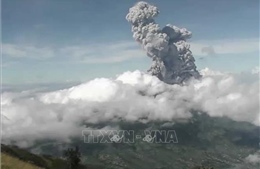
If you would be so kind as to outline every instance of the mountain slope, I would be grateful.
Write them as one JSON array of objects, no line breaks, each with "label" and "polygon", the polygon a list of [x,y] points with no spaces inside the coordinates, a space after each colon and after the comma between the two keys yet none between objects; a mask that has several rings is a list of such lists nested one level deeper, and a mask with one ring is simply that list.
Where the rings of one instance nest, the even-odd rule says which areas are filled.
[{"label": "mountain slope", "polygon": [[[83,156],[82,162],[85,164],[96,164],[101,165],[108,169],[160,169],[189,169],[200,165],[212,167],[215,169],[232,169],[235,167],[245,164],[245,157],[258,151],[259,137],[259,127],[253,125],[245,122],[237,122],[227,118],[219,117],[212,118],[205,114],[197,114],[195,113],[193,118],[186,122],[150,122],[145,124],[136,122],[132,123],[123,122],[105,123],[96,125],[90,124],[85,124],[89,127],[96,127],[102,129],[103,127],[108,125],[116,127],[116,126],[123,130],[134,130],[136,135],[140,135],[144,138],[144,130],[175,130],[178,138],[178,143],[170,144],[163,144],[149,143],[145,142],[141,139],[136,139],[133,144],[122,143],[104,144],[96,144],[84,143],[82,138],[75,138],[72,144],[79,145]],[[61,147],[60,147],[50,145],[42,147],[41,152],[48,153],[55,155],[59,155]],[[242,169],[254,169],[258,166],[248,163]],[[39,145],[36,145],[32,150]]]},{"label": "mountain slope", "polygon": [[[4,169],[18,169],[16,168],[23,169],[64,169],[68,168],[67,165],[66,161],[62,159],[55,157],[54,157],[47,155],[38,155],[31,153],[27,150],[19,148],[15,146],[10,146],[2,144],[1,145],[1,168]],[[87,166],[80,165],[78,169],[87,169],[85,168],[92,169],[97,169],[99,168],[95,166],[91,166],[85,167]]]},{"label": "mountain slope", "polygon": [[28,162],[27,162],[20,160],[19,159],[5,153],[1,153],[1,168],[4,169],[18,169],[16,168],[23,169],[43,169],[40,167],[35,165]]}]

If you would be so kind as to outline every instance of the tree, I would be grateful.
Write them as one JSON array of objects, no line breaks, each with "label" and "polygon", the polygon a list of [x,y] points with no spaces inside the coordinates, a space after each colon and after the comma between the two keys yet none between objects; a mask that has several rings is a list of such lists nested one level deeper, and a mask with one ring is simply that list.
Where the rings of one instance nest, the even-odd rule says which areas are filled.
[{"label": "tree", "polygon": [[71,148],[69,148],[63,152],[65,153],[63,154],[68,164],[69,168],[70,169],[77,169],[81,160],[80,157],[81,159],[81,154],[79,150],[79,147],[77,146],[76,145],[75,149]]}]

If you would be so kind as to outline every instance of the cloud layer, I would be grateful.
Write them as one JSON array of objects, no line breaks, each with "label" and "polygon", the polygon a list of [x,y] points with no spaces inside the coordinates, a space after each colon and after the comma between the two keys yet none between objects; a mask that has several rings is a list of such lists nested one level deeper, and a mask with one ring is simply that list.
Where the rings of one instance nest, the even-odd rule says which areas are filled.
[{"label": "cloud layer", "polygon": [[[70,88],[48,92],[26,91],[20,93],[8,92],[2,93],[2,98],[1,103],[2,107],[3,121],[2,129],[3,135],[3,142],[17,144],[21,146],[28,146],[33,144],[37,140],[48,139],[63,140],[68,140],[74,136],[80,136],[85,124],[91,123],[95,124],[106,121],[115,122],[120,120],[131,121],[139,121],[144,122],[156,120],[170,121],[181,119],[187,119],[192,116],[190,112],[194,110],[207,113],[211,116],[226,116],[238,121],[247,121],[259,126],[259,84],[258,80],[250,83],[241,83],[240,76],[221,72],[217,72],[207,69],[200,71],[203,76],[201,80],[197,80],[193,79],[183,86],[165,84],[157,78],[148,74],[138,71],[130,72],[126,72],[120,75],[115,79],[99,78]],[[258,79],[258,74],[250,74],[253,78]]]},{"label": "cloud layer", "polygon": [[22,59],[43,60],[47,60],[63,58],[61,60],[84,63],[117,63],[136,58],[139,58],[143,56],[142,52],[138,48],[137,50],[137,45],[133,42],[122,41],[111,44],[111,43],[85,44],[80,44],[68,46],[55,47],[51,46],[39,47],[33,45],[9,44],[2,44],[3,52],[3,56],[5,57],[17,59],[18,58]]},{"label": "cloud layer", "polygon": [[[38,47],[34,45],[16,44],[2,43],[2,53],[4,57],[13,58],[17,59],[18,58],[25,59],[23,58],[38,60],[45,60],[62,57],[64,61],[65,60],[75,59],[72,62],[98,63],[117,63],[133,59],[134,58],[139,58],[144,57],[144,53],[139,49],[138,45],[131,41],[120,41],[112,44],[108,43],[99,43],[92,45],[84,44],[77,44],[69,46],[54,47],[46,45],[42,47]],[[228,54],[233,55],[238,54],[242,54],[254,52],[259,52],[259,40],[254,38],[249,39],[236,39],[208,40],[194,41],[189,44],[191,44],[190,48],[195,57],[204,57],[208,56]],[[108,52],[101,52],[106,51]]]},{"label": "cloud layer", "polygon": [[255,153],[250,155],[247,157],[245,159],[246,162],[254,164],[260,164],[260,151],[259,151]]},{"label": "cloud layer", "polygon": [[242,54],[254,52],[259,52],[259,39],[257,38],[250,38],[246,39],[231,39],[211,40],[206,40],[191,42],[191,49],[193,53],[197,56],[210,56],[214,55],[233,54]]}]

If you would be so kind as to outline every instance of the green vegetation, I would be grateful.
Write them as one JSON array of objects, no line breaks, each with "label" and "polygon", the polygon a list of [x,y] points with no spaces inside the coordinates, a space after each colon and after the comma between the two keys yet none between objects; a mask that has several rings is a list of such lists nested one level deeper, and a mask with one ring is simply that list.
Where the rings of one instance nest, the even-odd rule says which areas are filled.
[{"label": "green vegetation", "polygon": [[[55,169],[64,169],[68,168],[68,164],[65,160],[47,155],[36,155],[31,153],[27,150],[19,148],[15,146],[9,146],[2,144],[1,145],[1,168],[4,169]],[[79,164],[77,169],[100,169],[102,168],[91,165],[86,166],[80,165]]]},{"label": "green vegetation", "polygon": [[40,167],[35,165],[30,163],[31,162],[27,162],[17,159],[19,158],[12,157],[12,156],[5,153],[1,153],[1,169],[18,169],[16,168],[23,169],[43,169]]},{"label": "green vegetation", "polygon": [[44,168],[51,168],[48,165],[48,161],[50,160],[46,161],[43,156],[38,156],[27,151],[19,148],[15,146],[8,146],[1,144],[1,154],[5,153],[6,154],[15,158],[21,161],[22,161],[33,164],[33,165]]}]

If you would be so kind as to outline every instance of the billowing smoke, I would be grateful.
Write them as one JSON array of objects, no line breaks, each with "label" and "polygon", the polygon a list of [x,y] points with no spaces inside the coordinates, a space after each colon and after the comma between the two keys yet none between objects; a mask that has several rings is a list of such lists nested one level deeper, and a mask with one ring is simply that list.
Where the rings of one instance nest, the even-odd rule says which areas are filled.
[{"label": "billowing smoke", "polygon": [[126,18],[132,25],[133,36],[135,40],[139,42],[146,51],[148,56],[152,58],[153,62],[151,67],[148,72],[156,76],[161,80],[167,83],[172,84],[180,84],[186,81],[192,77],[196,78],[200,77],[195,65],[195,60],[193,56],[191,51],[189,50],[190,46],[185,40],[191,38],[191,32],[184,28],[179,28],[175,26],[168,24],[162,29],[160,29],[159,25],[155,23],[154,19],[159,13],[158,8],[143,1],[137,3],[134,7],[130,8]]}]

